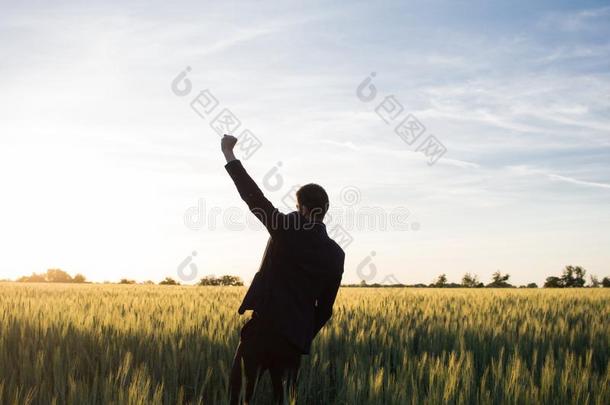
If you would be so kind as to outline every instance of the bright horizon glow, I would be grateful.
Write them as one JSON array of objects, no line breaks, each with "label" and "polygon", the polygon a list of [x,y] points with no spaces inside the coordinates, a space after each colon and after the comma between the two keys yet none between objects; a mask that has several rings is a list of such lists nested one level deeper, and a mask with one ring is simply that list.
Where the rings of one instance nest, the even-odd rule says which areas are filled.
[{"label": "bright horizon glow", "polygon": [[[177,277],[177,266],[194,251],[199,276],[234,274],[249,282],[260,262],[268,235],[262,230],[190,229],[184,225],[184,213],[203,199],[208,207],[245,207],[225,170],[217,133],[188,106],[198,91],[208,89],[264,143],[243,165],[258,182],[279,162],[283,188],[265,193],[278,206],[291,185],[316,182],[327,188],[333,205],[340,206],[342,189],[355,186],[362,195],[357,207],[407,208],[417,231],[353,231],[354,242],[346,248],[345,283],[358,283],[357,266],[371,254],[377,273],[371,284],[393,274],[403,284],[428,283],[443,272],[455,283],[468,271],[487,283],[496,269],[511,275],[511,284],[542,283],[545,277],[559,274],[565,265],[579,265],[600,277],[610,276],[610,23],[610,6],[603,2],[475,2],[467,4],[448,1],[408,3],[390,1],[384,4],[311,2],[292,9],[280,2],[260,3],[193,2],[179,7],[162,2],[131,6],[121,3],[6,4],[0,17],[0,73],[0,162],[2,194],[0,205],[0,280],[56,268],[97,281],[131,278],[140,281]],[[386,95],[393,95],[447,147],[447,153],[432,167],[373,112],[376,104]],[[356,88],[372,71],[379,95],[375,103],[364,103],[356,97]],[[182,99],[171,92],[170,83],[189,65],[193,92]]]}]

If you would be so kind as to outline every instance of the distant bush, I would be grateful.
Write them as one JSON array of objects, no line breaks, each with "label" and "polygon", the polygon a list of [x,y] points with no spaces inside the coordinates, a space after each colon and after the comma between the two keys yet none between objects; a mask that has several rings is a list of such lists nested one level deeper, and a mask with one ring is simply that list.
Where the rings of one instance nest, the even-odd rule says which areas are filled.
[{"label": "distant bush", "polygon": [[170,277],[166,277],[165,279],[160,282],[159,281],[159,285],[180,285],[180,283],[179,283],[172,278]]},{"label": "distant bush", "polygon": [[463,276],[461,285],[464,287],[469,288],[478,288],[485,287],[483,283],[479,281],[478,276],[474,274],[467,273]]},{"label": "distant bush", "polygon": [[548,288],[577,288],[584,287],[585,283],[585,278],[586,270],[579,266],[575,266],[567,265],[564,269],[560,277],[553,276],[547,277],[543,287]]},{"label": "distant bush", "polygon": [[225,275],[220,277],[210,276],[203,277],[197,285],[204,286],[243,286],[244,284],[240,277],[228,275]]},{"label": "distant bush", "polygon": [[513,288],[515,287],[507,282],[510,277],[509,273],[504,275],[499,271],[497,271],[493,273],[492,278],[492,282],[486,285],[486,287],[491,288]]}]

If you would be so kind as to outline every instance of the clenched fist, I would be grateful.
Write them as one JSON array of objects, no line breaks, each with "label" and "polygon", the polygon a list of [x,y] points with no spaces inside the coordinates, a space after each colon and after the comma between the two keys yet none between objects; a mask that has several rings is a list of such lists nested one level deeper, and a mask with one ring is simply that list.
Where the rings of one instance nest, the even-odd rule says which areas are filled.
[{"label": "clenched fist", "polygon": [[225,134],[221,140],[221,150],[225,157],[227,162],[231,161],[236,160],[236,158],[233,152],[234,147],[237,142],[237,138],[231,135],[227,135]]},{"label": "clenched fist", "polygon": [[221,140],[221,150],[224,152],[232,151],[234,147],[237,142],[237,138],[231,135],[227,135],[225,134]]}]

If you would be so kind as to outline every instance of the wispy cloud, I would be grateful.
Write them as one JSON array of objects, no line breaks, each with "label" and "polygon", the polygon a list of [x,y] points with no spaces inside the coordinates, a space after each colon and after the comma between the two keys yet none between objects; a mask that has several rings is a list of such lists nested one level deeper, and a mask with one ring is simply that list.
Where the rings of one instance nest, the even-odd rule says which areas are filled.
[{"label": "wispy cloud", "polygon": [[525,165],[519,165],[515,166],[510,166],[506,169],[511,173],[521,176],[526,175],[532,175],[546,178],[552,181],[557,181],[569,183],[575,185],[606,189],[610,189],[610,184],[601,182],[589,181],[550,172],[546,169],[538,168]]},{"label": "wispy cloud", "polygon": [[569,177],[559,175],[555,174],[547,174],[548,177],[553,180],[556,180],[578,185],[583,186],[593,187],[606,189],[610,189],[610,184],[603,183],[597,182],[585,181]]}]

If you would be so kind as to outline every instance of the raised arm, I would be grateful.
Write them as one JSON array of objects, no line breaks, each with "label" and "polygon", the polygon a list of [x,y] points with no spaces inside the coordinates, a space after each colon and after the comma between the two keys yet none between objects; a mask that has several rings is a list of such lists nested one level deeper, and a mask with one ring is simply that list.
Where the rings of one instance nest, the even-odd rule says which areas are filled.
[{"label": "raised arm", "polygon": [[241,163],[235,156],[233,150],[238,139],[230,135],[224,135],[221,141],[221,149],[227,162],[225,168],[232,179],[241,197],[246,203],[251,211],[265,226],[272,235],[282,227],[284,219],[284,215],[276,209],[270,201],[265,197],[263,193],[254,181],[248,174]]}]

